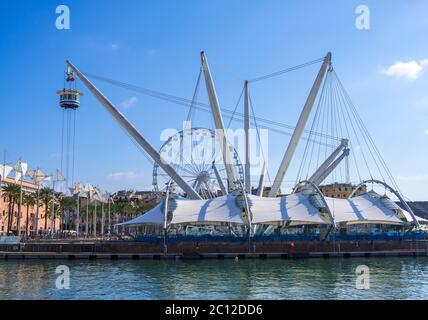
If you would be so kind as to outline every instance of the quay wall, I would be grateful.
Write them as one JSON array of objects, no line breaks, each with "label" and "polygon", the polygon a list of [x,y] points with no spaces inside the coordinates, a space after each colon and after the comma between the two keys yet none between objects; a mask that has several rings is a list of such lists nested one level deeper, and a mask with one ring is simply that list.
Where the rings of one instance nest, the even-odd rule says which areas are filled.
[{"label": "quay wall", "polygon": [[50,256],[60,255],[64,256],[85,255],[89,257],[104,256],[115,256],[119,255],[134,257],[141,255],[153,256],[164,255],[192,257],[221,257],[225,255],[231,256],[252,254],[262,258],[272,254],[283,257],[348,256],[393,255],[428,255],[428,240],[415,240],[413,241],[298,241],[294,242],[286,241],[256,241],[248,243],[247,241],[236,242],[182,241],[174,241],[166,244],[166,250],[163,242],[95,241],[97,242],[85,241],[74,242],[70,241],[49,241],[14,244],[0,244],[0,256],[6,257],[15,255],[32,256],[39,254]]}]

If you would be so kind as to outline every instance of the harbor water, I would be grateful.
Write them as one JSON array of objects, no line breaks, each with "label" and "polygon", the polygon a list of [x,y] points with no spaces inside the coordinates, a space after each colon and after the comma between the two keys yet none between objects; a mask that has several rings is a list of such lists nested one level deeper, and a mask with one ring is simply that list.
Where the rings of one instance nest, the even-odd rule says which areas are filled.
[{"label": "harbor water", "polygon": [[[0,299],[196,299],[389,299],[428,299],[428,258],[389,257],[385,258],[308,259],[294,260],[184,260],[171,261],[133,260],[102,261],[74,260],[70,261],[38,260],[9,260],[0,262]],[[369,278],[364,288],[359,287],[359,275],[358,266],[368,266]],[[69,282],[58,279],[69,275]]]}]

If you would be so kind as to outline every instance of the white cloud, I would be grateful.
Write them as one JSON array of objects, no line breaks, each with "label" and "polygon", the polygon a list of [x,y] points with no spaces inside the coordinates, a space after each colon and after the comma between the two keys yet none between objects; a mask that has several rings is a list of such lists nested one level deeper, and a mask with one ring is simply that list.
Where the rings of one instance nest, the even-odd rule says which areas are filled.
[{"label": "white cloud", "polygon": [[120,181],[124,182],[135,181],[140,175],[137,173],[133,171],[128,171],[124,172],[119,172],[109,173],[107,176],[108,179],[114,181]]},{"label": "white cloud", "polygon": [[137,97],[134,96],[124,101],[119,104],[119,107],[123,109],[128,109],[133,107],[137,104],[138,100]]},{"label": "white cloud", "polygon": [[428,135],[428,129],[427,129],[424,131],[425,135]]},{"label": "white cloud", "polygon": [[427,66],[428,66],[428,59],[425,59],[421,61],[420,64],[420,65],[424,67]]},{"label": "white cloud", "polygon": [[383,70],[383,73],[388,76],[400,78],[402,77],[410,79],[415,79],[419,77],[424,68],[428,66],[428,59],[418,61],[414,61],[403,62],[399,61],[390,66],[386,69]]}]

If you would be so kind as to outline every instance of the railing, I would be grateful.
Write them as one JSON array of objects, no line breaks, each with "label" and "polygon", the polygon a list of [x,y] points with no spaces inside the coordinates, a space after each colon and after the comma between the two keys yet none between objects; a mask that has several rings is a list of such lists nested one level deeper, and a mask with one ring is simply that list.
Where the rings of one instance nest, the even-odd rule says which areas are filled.
[{"label": "railing", "polygon": [[376,241],[374,240],[381,241],[398,241],[421,240],[426,239],[426,234],[423,232],[413,232],[415,233],[399,234],[387,234],[365,235],[332,235],[329,240],[336,241]]},{"label": "railing", "polygon": [[[235,243],[248,241],[248,238],[244,237],[224,236],[170,236],[165,238],[168,243],[183,242],[235,242]],[[320,235],[284,235],[282,236],[259,236],[251,237],[251,242],[274,241],[320,241]],[[141,236],[137,238],[137,241],[144,242],[154,242],[156,243],[164,241],[164,238],[160,236],[159,237],[153,236]]]},{"label": "railing", "polygon": [[[331,235],[329,238],[330,241],[413,241],[426,239],[427,237],[425,232],[411,232],[413,233],[401,234],[379,234],[373,235],[353,234],[343,235]],[[213,236],[205,235],[203,236],[169,236],[165,239],[167,243],[184,242],[229,242],[236,243],[248,241],[247,237],[221,236]],[[282,235],[280,236],[255,236],[250,238],[252,242],[274,241],[278,242],[283,241],[321,241],[320,235]],[[159,243],[164,241],[163,236],[139,236],[136,241],[143,242]]]}]

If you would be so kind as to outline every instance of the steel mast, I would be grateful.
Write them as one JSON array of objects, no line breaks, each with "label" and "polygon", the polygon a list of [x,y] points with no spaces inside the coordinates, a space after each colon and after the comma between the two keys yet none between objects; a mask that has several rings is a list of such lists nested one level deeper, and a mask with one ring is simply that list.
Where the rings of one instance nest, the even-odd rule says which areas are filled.
[{"label": "steel mast", "polygon": [[160,155],[157,151],[136,129],[108,99],[82,74],[71,62],[67,60],[67,64],[76,74],[84,84],[104,107],[114,118],[119,124],[144,150],[176,183],[191,199],[202,199],[200,195],[178,174],[174,168],[161,159]]},{"label": "steel mast", "polygon": [[284,178],[303,132],[307,122],[317,96],[319,90],[325,75],[327,71],[331,64],[331,54],[332,53],[328,52],[313,85],[304,107],[300,116],[298,122],[294,131],[287,149],[277,173],[271,189],[269,193],[269,197],[276,197]]},{"label": "steel mast", "polygon": [[220,147],[222,153],[226,171],[228,184],[228,189],[229,193],[233,188],[234,190],[236,180],[235,179],[231,154],[223,121],[216,92],[214,84],[209,67],[207,59],[203,50],[201,53],[201,57],[207,91],[213,116]]},{"label": "steel mast", "polygon": [[245,190],[247,193],[251,193],[251,174],[250,167],[251,169],[250,158],[250,149],[249,136],[250,120],[249,101],[248,82],[246,79],[244,86],[244,121],[245,143],[245,168],[244,166],[245,174]]},{"label": "steel mast", "polygon": [[315,183],[326,171],[340,153],[340,152],[348,147],[348,140],[346,139],[342,139],[340,144],[332,153],[321,165],[315,172],[308,180]]}]

